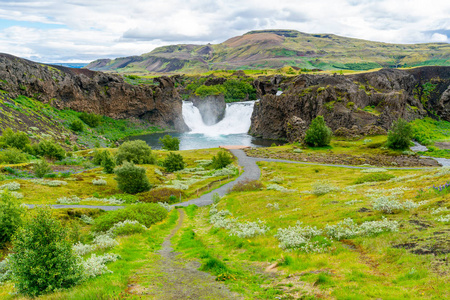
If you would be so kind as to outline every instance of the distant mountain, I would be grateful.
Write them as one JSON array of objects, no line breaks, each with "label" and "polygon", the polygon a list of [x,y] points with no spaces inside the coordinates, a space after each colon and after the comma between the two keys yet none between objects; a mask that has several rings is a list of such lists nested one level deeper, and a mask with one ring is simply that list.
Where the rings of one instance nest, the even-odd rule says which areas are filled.
[{"label": "distant mountain", "polygon": [[202,72],[221,69],[277,69],[287,65],[294,68],[321,69],[327,70],[340,69],[363,70],[385,67],[407,67],[433,65],[450,66],[450,43],[404,44],[391,44],[344,37],[331,34],[308,34],[292,30],[263,30],[249,32],[241,36],[234,37],[220,44],[195,45],[189,44],[171,45],[157,48],[150,52],[139,56],[133,56],[114,59],[100,59],[90,63],[87,68],[93,70],[141,74],[152,72],[168,72],[185,73]]}]

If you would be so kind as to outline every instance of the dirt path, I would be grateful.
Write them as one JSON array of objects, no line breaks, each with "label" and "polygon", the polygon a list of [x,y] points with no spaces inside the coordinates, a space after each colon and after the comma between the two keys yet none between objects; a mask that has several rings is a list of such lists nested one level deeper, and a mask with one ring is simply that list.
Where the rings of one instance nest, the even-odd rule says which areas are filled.
[{"label": "dirt path", "polygon": [[160,259],[152,266],[150,270],[140,272],[139,277],[145,276],[148,282],[152,283],[148,286],[135,285],[127,292],[138,295],[143,299],[165,299],[163,300],[180,299],[239,299],[239,296],[229,291],[227,287],[221,282],[215,281],[215,277],[205,272],[199,271],[200,263],[193,261],[186,261],[178,257],[179,253],[173,251],[171,240],[175,234],[179,231],[182,226],[185,215],[184,210],[179,209],[179,221],[177,225],[165,239],[162,245],[162,249],[158,253]]}]

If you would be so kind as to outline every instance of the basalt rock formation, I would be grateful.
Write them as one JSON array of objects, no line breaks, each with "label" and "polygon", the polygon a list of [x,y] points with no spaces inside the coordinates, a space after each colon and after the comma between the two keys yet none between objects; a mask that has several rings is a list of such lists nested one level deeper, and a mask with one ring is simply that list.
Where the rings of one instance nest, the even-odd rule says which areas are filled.
[{"label": "basalt rock formation", "polygon": [[192,101],[194,106],[198,108],[201,115],[203,121],[205,125],[212,125],[217,123],[222,120],[225,115],[226,105],[223,93],[222,95],[212,96],[201,97],[195,96],[188,99]]},{"label": "basalt rock formation", "polygon": [[0,54],[0,89],[8,93],[10,97],[14,98],[20,95],[31,97],[60,109],[70,109],[103,115],[119,119],[133,117],[146,120],[155,125],[172,128],[183,132],[188,129],[182,118],[182,101],[174,85],[174,79],[167,77],[161,77],[154,80],[160,84],[156,86],[133,86],[124,82],[120,76],[82,69],[74,69],[65,67],[40,64],[6,54]]},{"label": "basalt rock formation", "polygon": [[[291,141],[302,141],[305,131],[313,119],[319,115],[323,115],[328,126],[338,135],[348,136],[357,135],[367,135],[385,133],[390,127],[393,121],[401,117],[409,121],[427,116],[440,117],[450,122],[450,67],[422,67],[408,70],[385,69],[375,72],[345,76],[341,75],[307,75],[303,74],[292,79],[279,79],[254,81],[258,91],[262,96],[260,101],[256,103],[252,117],[252,124],[249,133],[255,136]],[[273,93],[279,88],[284,90],[282,95],[277,96]]]}]

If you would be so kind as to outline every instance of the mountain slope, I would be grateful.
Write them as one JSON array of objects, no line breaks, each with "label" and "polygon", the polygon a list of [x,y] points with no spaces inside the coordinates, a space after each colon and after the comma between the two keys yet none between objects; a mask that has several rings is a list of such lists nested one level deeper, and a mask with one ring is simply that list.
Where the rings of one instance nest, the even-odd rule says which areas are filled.
[{"label": "mountain slope", "polygon": [[97,60],[89,64],[86,68],[93,70],[143,74],[150,72],[183,72],[188,73],[222,69],[276,69],[287,65],[298,68],[305,68],[366,70],[383,67],[408,67],[428,65],[450,65],[450,44],[444,43],[414,44],[391,44],[344,37],[331,34],[308,34],[292,30],[263,30],[249,32],[241,36],[234,37],[220,44],[194,45],[188,44],[172,45],[156,48],[152,52],[137,56],[123,57],[112,60],[108,59]]}]

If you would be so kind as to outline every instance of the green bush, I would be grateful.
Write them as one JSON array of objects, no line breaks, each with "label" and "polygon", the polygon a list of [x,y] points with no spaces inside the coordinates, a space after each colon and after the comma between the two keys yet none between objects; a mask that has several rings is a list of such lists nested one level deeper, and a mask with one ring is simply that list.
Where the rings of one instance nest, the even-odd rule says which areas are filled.
[{"label": "green bush", "polygon": [[135,205],[129,206],[123,209],[118,210],[109,212],[101,216],[96,219],[92,228],[93,231],[106,231],[110,229],[114,224],[128,220],[133,221],[137,221],[142,224],[149,228],[152,225],[165,219],[168,213],[166,209],[159,205],[155,203],[141,203]]},{"label": "green bush", "polygon": [[404,150],[409,148],[410,142],[413,136],[412,126],[404,119],[399,118],[398,120],[394,122],[391,128],[388,132],[387,145],[388,148],[396,150]]},{"label": "green bush", "polygon": [[98,126],[99,125],[100,125],[102,117],[98,115],[94,114],[89,114],[85,112],[84,112],[80,114],[79,118],[85,123],[89,126],[93,128]]},{"label": "green bush", "polygon": [[212,164],[211,164],[214,169],[221,169],[232,163],[232,157],[225,151],[219,151],[216,156],[214,156],[212,160]]},{"label": "green bush", "polygon": [[82,270],[78,262],[77,256],[73,253],[71,244],[66,237],[66,230],[61,226],[60,222],[54,219],[50,210],[39,207],[36,216],[29,221],[21,228],[17,232],[13,239],[13,253],[10,259],[10,266],[12,274],[12,278],[19,293],[32,297],[70,287],[74,286],[82,278]]},{"label": "green bush", "polygon": [[168,172],[172,172],[184,169],[185,165],[183,158],[180,154],[176,154],[171,152],[164,160],[163,162],[163,166],[165,167]]},{"label": "green bush", "polygon": [[179,149],[180,140],[178,138],[170,136],[171,135],[166,135],[162,138],[159,138],[159,143],[162,144],[162,149],[165,149],[171,151],[178,151]]},{"label": "green bush", "polygon": [[321,147],[329,145],[331,140],[332,132],[330,128],[326,126],[323,116],[317,116],[311,123],[305,135],[305,143],[310,146]]},{"label": "green bush", "polygon": [[195,91],[195,95],[202,97],[212,96],[222,94],[224,92],[221,86],[215,85],[210,86],[200,85]]},{"label": "green bush", "polygon": [[84,128],[83,124],[84,123],[79,120],[74,120],[70,125],[70,129],[77,132],[82,132]]},{"label": "green bush", "polygon": [[104,152],[103,150],[103,157],[101,165],[102,165],[103,169],[103,170],[106,174],[110,174],[114,173],[115,163],[113,157],[109,151],[105,150]]},{"label": "green bush", "polygon": [[139,167],[131,163],[125,161],[122,166],[116,168],[114,172],[116,176],[115,179],[118,184],[118,188],[122,191],[126,193],[134,194],[147,191],[151,189],[151,185],[147,177],[145,168]]},{"label": "green bush", "polygon": [[3,248],[4,244],[9,242],[16,231],[22,224],[22,216],[24,212],[19,203],[13,197],[9,192],[4,192],[0,194],[0,248]]},{"label": "green bush", "polygon": [[395,177],[395,176],[390,174],[384,173],[372,173],[358,178],[356,179],[355,184],[359,184],[367,182],[373,182],[386,181],[391,179]]},{"label": "green bush", "polygon": [[11,147],[23,150],[30,146],[30,141],[26,133],[19,131],[14,132],[11,128],[7,128],[2,134],[0,138],[0,146],[5,147]]},{"label": "green bush", "polygon": [[47,174],[52,172],[52,170],[50,166],[44,158],[33,165],[33,171],[36,176],[40,178],[44,177]]},{"label": "green bush", "polygon": [[26,162],[28,161],[28,155],[20,150],[16,148],[8,148],[0,152],[0,163],[15,164]]},{"label": "green bush", "polygon": [[122,164],[122,162],[126,161],[131,162],[135,164],[155,164],[157,160],[155,154],[154,156],[150,148],[144,141],[140,140],[124,142],[118,149],[116,156],[116,164],[118,165]]},{"label": "green bush", "polygon": [[249,100],[256,100],[256,89],[250,84],[244,81],[237,80],[233,79],[228,79],[223,85],[223,86],[225,90],[224,96],[226,101],[229,102],[239,100],[237,101],[243,100],[248,97]]},{"label": "green bush", "polygon": [[35,154],[41,156],[51,159],[62,160],[65,156],[65,152],[63,148],[60,145],[53,141],[49,140],[41,140],[38,145],[34,145]]}]

